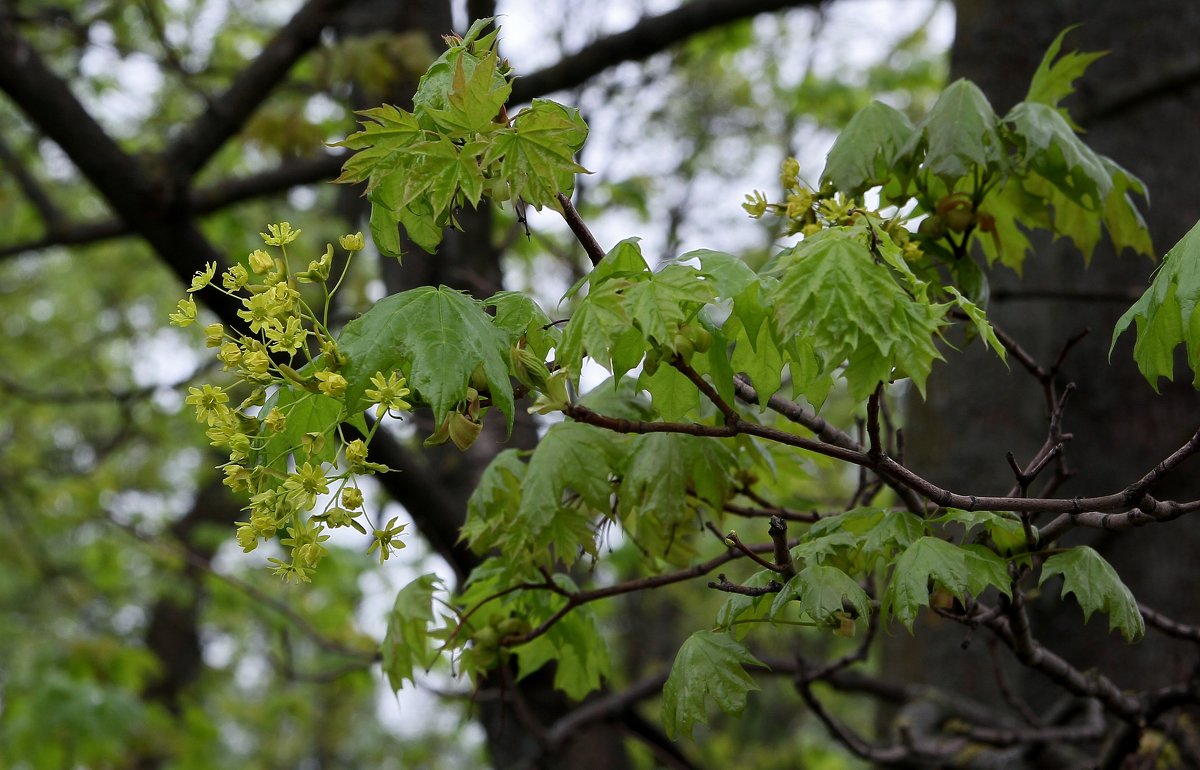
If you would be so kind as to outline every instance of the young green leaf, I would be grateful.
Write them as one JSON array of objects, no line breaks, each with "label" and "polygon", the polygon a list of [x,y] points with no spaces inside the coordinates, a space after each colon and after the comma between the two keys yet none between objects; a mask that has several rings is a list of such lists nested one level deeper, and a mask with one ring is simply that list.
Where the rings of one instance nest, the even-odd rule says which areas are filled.
[{"label": "young green leaf", "polygon": [[701,264],[700,272],[713,284],[715,294],[722,298],[729,299],[737,296],[758,279],[756,273],[743,259],[727,253],[704,249],[699,249],[683,254],[677,259],[681,263],[696,258]]},{"label": "young green leaf", "polygon": [[611,672],[611,659],[608,645],[597,642],[603,637],[590,607],[581,607],[573,610],[558,621],[543,635],[524,645],[514,648],[519,664],[518,679],[522,679],[538,670],[551,661],[555,662],[554,687],[575,700],[581,700],[589,693],[599,689],[603,678]]},{"label": "young green leaf", "polygon": [[1110,356],[1118,338],[1132,324],[1136,324],[1136,339],[1133,354],[1139,370],[1157,392],[1159,377],[1174,378],[1174,351],[1181,344],[1186,345],[1188,362],[1194,374],[1193,385],[1200,389],[1200,316],[1195,311],[1200,298],[1200,223],[1197,223],[1164,257],[1149,287],[1131,308],[1124,313],[1115,326],[1110,347]]},{"label": "young green leaf", "polygon": [[653,406],[661,418],[668,421],[683,419],[700,407],[700,392],[690,380],[672,366],[662,365],[651,375],[643,371],[639,379],[639,385],[650,393]]},{"label": "young green leaf", "polygon": [[713,290],[694,268],[677,264],[669,264],[657,273],[649,274],[648,279],[634,284],[626,290],[625,295],[631,317],[637,323],[645,337],[667,347],[671,347],[672,338],[679,327],[705,303],[713,299]]},{"label": "young green leaf", "polygon": [[1088,211],[1099,213],[1113,186],[1109,170],[1098,155],[1080,140],[1060,112],[1048,105],[1034,102],[1022,102],[1013,107],[1003,121],[1012,128],[1014,139],[1024,146],[1022,162],[1055,185],[1063,194]]},{"label": "young green leaf", "polygon": [[497,327],[480,302],[461,292],[445,287],[426,286],[393,295],[381,300],[363,315],[347,324],[337,341],[338,350],[349,359],[341,373],[347,380],[346,402],[352,411],[358,408],[372,376],[379,372],[403,371],[413,392],[431,406],[437,425],[465,399],[473,373],[481,367],[493,402],[506,417],[510,429],[513,421],[514,399],[505,357],[510,347],[508,334]]},{"label": "young green leaf", "polygon": [[1132,642],[1145,634],[1144,622],[1134,596],[1121,580],[1114,568],[1093,549],[1086,546],[1076,546],[1066,551],[1053,555],[1044,562],[1039,586],[1055,575],[1063,575],[1064,581],[1061,596],[1065,597],[1069,592],[1074,594],[1084,614],[1085,623],[1097,609],[1109,616],[1109,631],[1115,628],[1119,629],[1126,640]]},{"label": "young green leaf", "polygon": [[895,172],[892,168],[902,150],[908,143],[914,132],[913,124],[903,113],[879,101],[875,101],[854,115],[838,136],[828,154],[821,181],[830,181],[836,190],[851,195],[856,195],[873,186],[884,183]]},{"label": "young green leaf", "polygon": [[745,708],[748,691],[760,689],[742,666],[763,666],[741,643],[728,634],[708,631],[698,631],[686,640],[678,652],[667,681],[663,689],[662,722],[668,737],[675,741],[680,735],[691,737],[695,723],[707,724],[706,701],[710,696],[726,714],[739,716]]},{"label": "young green leaf", "polygon": [[861,586],[842,570],[832,566],[813,564],[802,570],[788,581],[772,602],[771,617],[775,617],[794,599],[798,600],[800,611],[821,625],[837,625],[839,620],[834,613],[843,613],[846,602],[853,607],[859,617],[867,617],[870,612],[870,600]]},{"label": "young green leaf", "polygon": [[613,486],[611,476],[620,474],[626,457],[627,437],[586,424],[568,421],[551,426],[532,454],[522,480],[520,502],[515,515],[508,553],[514,559],[527,558],[542,564],[558,559],[573,561],[581,548],[590,553],[594,551],[595,532],[592,523],[597,514],[609,512]]},{"label": "young green leaf", "polygon": [[439,588],[441,582],[436,574],[430,573],[416,578],[398,592],[388,619],[388,626],[381,650],[383,671],[387,675],[389,684],[395,692],[400,690],[405,680],[414,681],[414,671],[416,667],[425,668],[433,664],[436,654],[430,643],[429,626],[434,620],[432,603],[434,591]]},{"label": "young green leaf", "polygon": [[925,148],[923,167],[946,181],[947,187],[953,187],[953,182],[969,174],[974,167],[985,168],[1001,159],[1001,144],[996,125],[996,116],[989,102],[980,89],[969,81],[960,79],[946,89],[917,129],[903,152],[908,153],[923,141]]},{"label": "young green leaf", "polygon": [[1006,350],[996,335],[982,308],[973,303],[960,293],[955,286],[944,286],[943,289],[953,297],[956,305],[965,313],[973,324],[981,339],[984,343],[993,349],[1002,361],[1006,361]]},{"label": "young green leaf", "polygon": [[857,400],[865,399],[880,382],[889,382],[895,377],[910,377],[921,393],[934,360],[942,357],[932,342],[948,306],[925,303],[910,296],[894,279],[888,267],[877,260],[867,243],[870,238],[887,239],[886,233],[867,233],[864,224],[846,228],[831,228],[806,239],[781,255],[776,267],[782,278],[768,294],[768,303],[774,307],[779,339],[804,341],[819,359],[822,372],[827,374],[846,363],[845,376],[852,396]]},{"label": "young green leaf", "polygon": [[904,551],[896,561],[891,580],[883,596],[883,611],[898,619],[911,633],[918,609],[929,605],[930,589],[930,580],[935,581],[957,598],[964,599],[970,580],[970,571],[965,553],[961,548],[938,538],[926,536],[917,540]]},{"label": "young green leaf", "polygon": [[521,502],[521,487],[527,466],[520,458],[520,451],[513,449],[506,449],[498,454],[484,471],[467,504],[467,517],[460,534],[461,541],[466,542],[473,551],[482,554],[504,547],[517,523],[516,514]]},{"label": "young green leaf", "polygon": [[557,206],[555,197],[559,192],[569,196],[574,188],[574,174],[589,172],[574,160],[587,136],[587,127],[577,111],[549,100],[535,99],[531,106],[514,117],[511,128],[502,129],[492,134],[491,144],[483,155],[484,166],[498,164],[500,175],[509,184],[513,198],[520,198],[539,209],[545,205]]},{"label": "young green leaf", "polygon": [[460,55],[455,61],[450,90],[446,97],[447,109],[427,108],[427,112],[444,132],[451,136],[469,136],[497,128],[496,120],[511,91],[511,82],[498,73],[499,57],[493,52],[488,50],[481,58]]},{"label": "young green leaf", "polygon": [[340,401],[322,394],[281,385],[266,402],[260,412],[263,419],[277,407],[286,417],[283,428],[276,432],[268,431],[264,425],[260,430],[260,436],[267,439],[256,452],[254,462],[266,466],[280,468],[285,465],[288,453],[301,447],[307,434],[321,434],[327,439],[315,454],[304,459],[319,462],[331,462],[336,454],[338,442],[333,439],[333,432],[345,416],[344,404]]},{"label": "young green leaf", "polygon": [[[1057,58],[1066,35],[1079,25],[1073,25],[1061,31],[1047,50],[1032,79],[1025,101],[1045,104],[1057,109],[1062,99],[1074,92],[1074,81],[1081,77],[1092,62],[1104,56],[1108,52],[1097,52],[1081,53],[1074,51]],[[1059,112],[1075,131],[1081,130],[1072,122],[1064,109],[1059,108]]]}]

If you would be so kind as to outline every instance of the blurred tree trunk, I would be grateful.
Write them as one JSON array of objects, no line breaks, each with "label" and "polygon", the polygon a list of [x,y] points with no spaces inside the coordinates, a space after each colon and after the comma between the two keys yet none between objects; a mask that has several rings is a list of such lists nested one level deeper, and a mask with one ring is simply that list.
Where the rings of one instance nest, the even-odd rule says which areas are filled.
[{"label": "blurred tree trunk", "polygon": [[[1200,21],[1200,4],[1187,0],[1124,1],[960,0],[951,74],[978,82],[1001,116],[1025,95],[1029,80],[1051,40],[1066,26],[1084,23],[1068,36],[1064,49],[1111,51],[1091,67],[1066,105],[1086,131],[1086,142],[1141,177],[1154,197],[1154,208],[1145,210],[1157,253],[1165,253],[1200,217],[1200,198],[1195,192],[1200,165],[1193,128],[1200,124],[1199,56],[1193,38]],[[1041,240],[1027,262],[1023,280],[1000,266],[990,272],[993,298],[988,314],[1049,369],[1069,338],[1088,327],[1091,331],[1066,357],[1058,382],[1078,385],[1067,407],[1063,429],[1075,436],[1067,445],[1067,462],[1077,474],[1056,492],[1061,496],[1109,493],[1134,480],[1190,437],[1200,416],[1187,368],[1177,362],[1178,385],[1167,385],[1158,397],[1133,366],[1129,334],[1107,360],[1113,324],[1132,301],[1116,299],[1021,298],[1021,291],[1050,287],[1100,295],[1142,292],[1153,266],[1142,257],[1113,254],[1110,243],[1101,244],[1089,269],[1068,243]],[[1037,381],[1013,361],[1009,371],[975,341],[961,352],[950,351],[955,366],[953,378],[934,370],[927,402],[909,404],[907,463],[947,488],[1006,492],[1014,480],[1003,455],[1010,449],[1023,466],[1046,437],[1047,410]],[[1059,600],[1060,581],[1051,581],[1035,606],[1033,634],[1083,671],[1095,666],[1123,686],[1143,688],[1179,679],[1194,664],[1194,651],[1151,630],[1144,641],[1130,647],[1099,618],[1086,625],[1073,599]],[[1069,535],[1063,543],[1090,542],[1112,563],[1140,602],[1187,623],[1200,620],[1194,598],[1200,588],[1200,576],[1189,561],[1200,545],[1200,533],[1187,521],[1106,536]],[[889,641],[888,664],[894,673],[956,689],[995,702],[999,694],[984,639],[918,628],[915,639],[900,632]],[[1064,694],[1033,672],[1021,671],[1009,659],[1008,672],[1039,713]],[[1200,495],[1200,479],[1184,470],[1153,494],[1190,500]]]}]

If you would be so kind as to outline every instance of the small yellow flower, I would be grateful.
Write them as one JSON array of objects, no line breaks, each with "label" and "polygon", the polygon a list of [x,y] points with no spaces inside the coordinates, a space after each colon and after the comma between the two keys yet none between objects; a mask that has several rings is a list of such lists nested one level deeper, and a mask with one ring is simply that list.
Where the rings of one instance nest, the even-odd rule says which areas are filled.
[{"label": "small yellow flower", "polygon": [[813,199],[811,193],[806,190],[801,190],[788,195],[786,201],[787,204],[786,213],[789,218],[799,218],[810,211]]},{"label": "small yellow flower", "polygon": [[765,214],[768,204],[764,194],[762,192],[755,190],[752,195],[748,193],[745,197],[745,201],[742,205],[743,209],[753,218],[757,219],[762,217]]},{"label": "small yellow flower", "polygon": [[277,315],[271,293],[265,292],[243,298],[242,303],[246,309],[237,311],[237,315],[249,324],[252,332],[258,333]]},{"label": "small yellow flower", "polygon": [[365,244],[363,234],[361,231],[354,234],[350,234],[344,235],[339,238],[339,243],[344,250],[354,252],[363,249]]},{"label": "small yellow flower", "polygon": [[188,297],[179,301],[177,305],[177,312],[169,315],[171,324],[182,328],[190,325],[196,320],[197,308],[194,300],[190,295]]},{"label": "small yellow flower", "polygon": [[368,450],[366,444],[360,439],[354,439],[345,446],[345,457],[351,471],[357,473],[361,472],[367,462]]},{"label": "small yellow flower", "polygon": [[315,466],[310,463],[305,462],[296,469],[295,473],[289,474],[283,485],[288,500],[297,505],[300,510],[310,510],[315,503],[317,495],[329,493],[328,485],[323,471],[319,465]]},{"label": "small yellow flower", "polygon": [[382,372],[378,372],[370,380],[377,387],[364,391],[367,399],[378,404],[376,411],[376,419],[380,419],[386,413],[391,410],[404,411],[412,408],[410,403],[403,398],[411,393],[406,386],[406,380],[393,371],[385,381]]},{"label": "small yellow flower", "polygon": [[343,489],[341,493],[341,501],[343,506],[348,509],[356,510],[362,507],[363,503],[363,496],[361,492],[358,488],[348,486]]},{"label": "small yellow flower", "polygon": [[319,562],[327,553],[327,549],[319,543],[311,542],[298,547],[295,551],[295,559],[309,568],[315,568]]},{"label": "small yellow flower", "polygon": [[220,323],[216,323],[205,326],[206,343],[206,347],[219,347],[223,344],[224,338],[224,326]]},{"label": "small yellow flower", "polygon": [[213,426],[224,417],[229,408],[224,405],[229,401],[229,396],[221,387],[206,384],[199,388],[193,387],[189,388],[189,396],[185,398],[185,403],[195,408],[197,421],[207,421],[208,425]]},{"label": "small yellow flower", "polygon": [[303,282],[312,282],[325,281],[329,276],[331,271],[333,254],[333,245],[328,243],[326,251],[319,260],[310,261],[306,272],[296,277]]},{"label": "small yellow flower", "polygon": [[329,527],[334,528],[354,526],[362,530],[361,525],[357,525],[352,514],[344,508],[338,507],[332,507],[325,512],[323,520]]},{"label": "small yellow flower", "polygon": [[270,362],[269,356],[263,351],[256,350],[245,353],[242,357],[241,367],[250,379],[262,379],[269,378]]},{"label": "small yellow flower", "polygon": [[236,537],[239,546],[247,553],[255,550],[258,544],[258,536],[253,527],[245,523],[239,522]]},{"label": "small yellow flower", "polygon": [[216,267],[216,262],[209,262],[203,271],[198,271],[192,279],[190,287],[187,291],[190,293],[197,291],[209,285],[215,275]]},{"label": "small yellow flower", "polygon": [[337,373],[323,370],[315,373],[315,377],[320,381],[318,388],[322,393],[335,398],[342,396],[347,389],[348,383],[344,377]]},{"label": "small yellow flower", "polygon": [[231,341],[227,341],[222,344],[217,355],[218,359],[223,363],[226,370],[236,367],[242,358],[242,351],[239,345]]},{"label": "small yellow flower", "polygon": [[285,221],[277,224],[270,224],[267,226],[270,234],[264,233],[259,233],[266,244],[274,246],[283,246],[293,241],[299,236],[302,231],[300,229],[292,230],[290,223]]},{"label": "small yellow flower", "polygon": [[246,267],[240,264],[233,266],[222,275],[222,284],[225,289],[229,291],[237,291],[246,286],[249,280],[249,273]]},{"label": "small yellow flower", "polygon": [[265,328],[266,338],[271,341],[270,350],[278,352],[294,353],[302,347],[309,332],[302,327],[298,317],[292,316],[287,319],[286,326],[275,318]]},{"label": "small yellow flower", "polygon": [[289,286],[283,281],[272,286],[270,290],[262,295],[269,297],[271,314],[277,317],[290,314],[300,298],[299,291]]},{"label": "small yellow flower", "polygon": [[272,570],[273,574],[283,579],[285,583],[293,582],[300,583],[310,582],[310,574],[313,569],[293,563],[286,563],[277,558],[271,557],[268,562],[275,565]]},{"label": "small yellow flower", "polygon": [[261,275],[271,270],[275,266],[274,258],[269,254],[261,249],[257,249],[251,253],[248,257],[250,268],[255,274]]},{"label": "small yellow flower", "polygon": [[368,549],[368,555],[378,550],[381,564],[389,558],[392,552],[404,548],[405,544],[397,539],[407,526],[403,524],[397,525],[398,517],[393,517],[383,529],[377,529],[372,533],[373,541]]},{"label": "small yellow flower", "polygon": [[790,190],[795,189],[798,185],[798,179],[800,171],[800,166],[798,160],[793,157],[789,157],[782,163],[780,174],[780,180],[782,187],[786,190]]},{"label": "small yellow flower", "polygon": [[269,432],[276,433],[282,431],[286,424],[286,415],[277,407],[271,410],[264,419],[264,424]]},{"label": "small yellow flower", "polygon": [[250,478],[250,474],[242,465],[231,463],[224,466],[224,477],[223,484],[235,492],[247,490]]}]

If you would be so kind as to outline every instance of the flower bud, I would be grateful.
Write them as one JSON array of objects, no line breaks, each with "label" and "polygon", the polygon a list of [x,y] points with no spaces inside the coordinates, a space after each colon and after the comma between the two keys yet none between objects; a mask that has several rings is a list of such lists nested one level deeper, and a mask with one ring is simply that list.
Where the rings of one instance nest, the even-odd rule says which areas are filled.
[{"label": "flower bud", "polygon": [[249,264],[252,271],[256,274],[263,274],[271,270],[274,266],[274,259],[266,252],[260,249],[257,249],[249,255]]}]

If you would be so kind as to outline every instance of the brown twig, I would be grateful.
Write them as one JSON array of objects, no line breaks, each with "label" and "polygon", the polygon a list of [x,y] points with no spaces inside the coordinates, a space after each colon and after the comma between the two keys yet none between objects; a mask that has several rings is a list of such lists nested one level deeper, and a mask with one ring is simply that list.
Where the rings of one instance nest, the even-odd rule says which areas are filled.
[{"label": "brown twig", "polygon": [[594,236],[573,205],[569,197],[562,193],[557,193],[556,198],[561,206],[564,219],[587,255],[593,267],[599,264],[604,257],[606,253]]}]

